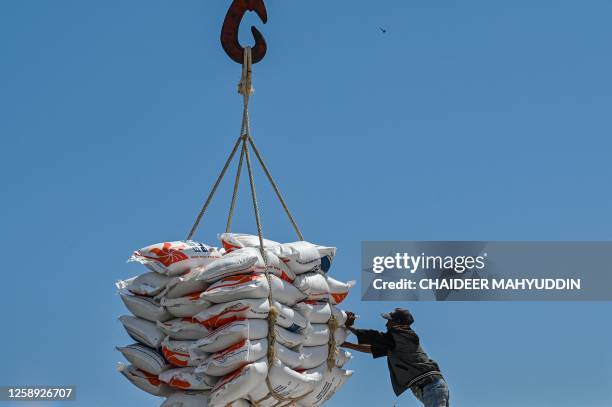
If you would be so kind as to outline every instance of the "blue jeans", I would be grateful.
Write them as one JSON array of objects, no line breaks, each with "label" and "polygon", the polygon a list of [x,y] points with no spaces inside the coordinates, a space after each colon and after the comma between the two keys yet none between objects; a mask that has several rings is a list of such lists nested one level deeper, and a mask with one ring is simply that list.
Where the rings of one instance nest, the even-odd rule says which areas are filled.
[{"label": "blue jeans", "polygon": [[446,381],[441,377],[437,377],[434,382],[428,384],[421,389],[414,389],[412,390],[416,398],[422,402],[425,407],[449,407],[449,391]]}]

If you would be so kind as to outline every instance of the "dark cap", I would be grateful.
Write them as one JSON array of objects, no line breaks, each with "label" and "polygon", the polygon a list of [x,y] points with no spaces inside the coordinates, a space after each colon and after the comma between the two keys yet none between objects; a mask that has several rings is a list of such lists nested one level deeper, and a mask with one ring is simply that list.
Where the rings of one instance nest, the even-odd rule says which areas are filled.
[{"label": "dark cap", "polygon": [[410,325],[414,322],[414,318],[408,310],[400,308],[396,308],[394,311],[387,313],[380,314],[383,318],[394,322],[399,324],[406,325]]}]

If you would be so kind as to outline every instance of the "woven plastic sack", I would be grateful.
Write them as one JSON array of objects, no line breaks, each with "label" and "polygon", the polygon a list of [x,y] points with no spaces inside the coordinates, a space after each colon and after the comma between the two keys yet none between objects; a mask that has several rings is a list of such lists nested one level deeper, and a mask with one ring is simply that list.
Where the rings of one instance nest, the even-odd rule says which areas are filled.
[{"label": "woven plastic sack", "polygon": [[138,262],[144,265],[152,271],[169,276],[175,276],[183,274],[196,267],[205,266],[212,261],[221,257],[222,253],[216,248],[198,242],[190,241],[177,241],[154,244],[135,251],[128,261],[133,261]]},{"label": "woven plastic sack", "polygon": [[163,322],[172,318],[172,315],[157,301],[152,298],[125,294],[121,292],[120,296],[126,307],[132,314],[140,318],[155,322],[159,321]]},{"label": "woven plastic sack", "polygon": [[159,380],[158,376],[147,372],[130,365],[119,364],[118,367],[119,372],[127,378],[134,385],[144,391],[155,396],[163,397],[167,397],[175,391],[171,387]]},{"label": "woven plastic sack", "polygon": [[335,247],[320,246],[304,241],[297,241],[299,242],[285,243],[271,248],[270,250],[275,254],[297,275],[308,272],[322,272],[326,273],[330,268],[336,251]]},{"label": "woven plastic sack", "polygon": [[296,275],[290,271],[283,261],[270,251],[266,251],[266,259],[265,263],[259,249],[250,247],[234,250],[213,262],[212,262],[203,269],[197,279],[207,282],[212,283],[228,276],[243,274],[260,273],[264,273],[266,269],[271,273],[287,281],[292,282]]},{"label": "woven plastic sack", "polygon": [[339,350],[337,358],[335,363],[336,367],[341,368],[348,362],[352,359],[352,354],[348,351],[344,350],[340,349],[342,350]]},{"label": "woven plastic sack", "polygon": [[116,287],[120,290],[126,289],[130,292],[136,295],[153,297],[163,291],[171,278],[154,272],[148,272],[125,280],[116,281]]},{"label": "woven plastic sack", "polygon": [[[228,252],[243,248],[250,247],[258,248],[260,245],[259,237],[257,235],[253,235],[236,233],[223,233],[218,236],[224,249]],[[266,248],[276,247],[280,245],[280,243],[266,239],[263,239],[265,249]]]},{"label": "woven plastic sack", "polygon": [[348,294],[350,289],[356,284],[356,280],[352,280],[345,283],[334,279],[326,275],[327,282],[329,289],[329,299],[331,303],[335,305],[340,303],[346,298]]},{"label": "woven plastic sack", "polygon": [[195,371],[205,373],[212,376],[224,376],[247,364],[254,362],[264,357],[267,353],[268,342],[267,339],[262,339],[258,340],[244,340],[222,351],[213,354],[202,364],[197,367]]},{"label": "woven plastic sack", "polygon": [[344,325],[347,319],[347,315],[345,311],[338,308],[332,305],[330,308],[331,308],[331,312],[337,322],[340,326]]},{"label": "woven plastic sack", "polygon": [[185,391],[183,392],[177,392],[173,394],[169,397],[162,403],[160,407],[204,407],[208,406],[208,393],[201,392],[197,391]]},{"label": "woven plastic sack", "polygon": [[184,297],[192,294],[196,292],[202,292],[210,285],[204,281],[197,279],[203,271],[205,267],[197,267],[192,269],[188,272],[180,276],[169,278],[164,289],[156,296],[168,299],[174,299]]},{"label": "woven plastic sack", "polygon": [[194,318],[185,317],[183,318],[178,318],[163,322],[158,322],[157,325],[162,331],[172,339],[179,340],[195,340],[200,339],[208,334],[210,330]]},{"label": "woven plastic sack", "polygon": [[299,372],[290,368],[279,360],[277,359],[270,369],[269,376],[268,378],[272,387],[276,393],[284,397],[289,397],[294,398],[299,397],[311,391],[322,378],[321,374],[317,372],[312,373],[304,372]]},{"label": "woven plastic sack", "polygon": [[284,305],[277,301],[273,301],[273,306],[277,309],[278,313],[276,324],[290,331],[295,332],[303,333],[310,328],[310,324],[302,315],[297,312],[292,308]]},{"label": "woven plastic sack", "polygon": [[334,368],[331,372],[325,372],[323,375],[323,380],[317,384],[312,392],[299,401],[299,405],[303,407],[319,407],[332,398],[337,391],[341,388],[353,373],[352,371],[338,368]]},{"label": "woven plastic sack", "polygon": [[[266,319],[239,319],[230,322],[216,329],[203,338],[193,343],[192,352],[196,348],[205,352],[217,352],[227,348],[245,339],[249,339],[253,340],[266,338],[268,334],[268,323]],[[290,331],[278,325],[275,325],[276,342],[289,348],[293,348],[302,344],[304,340],[304,336],[298,333]]]},{"label": "woven plastic sack", "polygon": [[329,287],[326,278],[322,274],[314,272],[309,272],[297,276],[293,283],[297,289],[301,291],[307,298],[309,300],[327,300],[329,297]]},{"label": "woven plastic sack", "polygon": [[305,336],[303,344],[305,346],[318,346],[327,344],[329,341],[329,328],[327,324],[311,324],[311,329]]},{"label": "woven plastic sack", "polygon": [[137,317],[124,315],[118,318],[130,336],[131,337],[138,342],[152,348],[159,348],[164,336],[163,332],[152,322]]},{"label": "woven plastic sack", "polygon": [[267,298],[269,291],[269,286],[265,275],[259,274],[248,274],[244,275],[234,275],[226,277],[214,283],[205,291],[201,295],[202,298],[213,303],[223,303],[243,299],[254,299]]},{"label": "woven plastic sack", "polygon": [[322,345],[320,346],[305,346],[301,347],[300,352],[303,356],[301,369],[310,369],[314,368],[323,364],[327,361],[329,350],[327,345]]},{"label": "woven plastic sack", "polygon": [[214,305],[197,314],[195,318],[205,326],[211,330],[218,328],[230,322],[241,319],[265,319],[268,315],[270,307],[269,300],[265,299],[250,299],[238,300]]},{"label": "woven plastic sack", "polygon": [[161,354],[155,350],[146,346],[137,343],[123,347],[115,347],[130,363],[132,365],[137,368],[152,374],[158,375],[163,371],[171,367]]},{"label": "woven plastic sack", "polygon": [[173,365],[179,367],[194,367],[204,362],[210,355],[210,354],[200,350],[192,350],[196,341],[187,341],[173,340],[167,337],[162,342],[162,353],[165,359]]},{"label": "woven plastic sack", "polygon": [[263,358],[258,361],[247,365],[233,372],[219,380],[211,392],[209,399],[209,407],[223,407],[233,402],[244,398],[259,384],[264,382],[268,372],[267,361]]},{"label": "woven plastic sack", "polygon": [[[269,286],[267,278],[264,274],[249,274],[245,275],[235,275],[224,278],[211,285],[207,290],[202,293],[202,298],[214,303],[219,303],[242,299],[249,299],[266,298],[269,294]],[[285,305],[292,306],[299,301],[304,299],[306,296],[290,283],[280,278],[275,275],[271,274],[269,279],[272,286],[272,295],[274,299]]]},{"label": "woven plastic sack", "polygon": [[204,310],[212,305],[209,301],[201,298],[201,292],[196,292],[186,296],[178,298],[162,298],[161,303],[166,309],[168,313],[178,318],[187,317],[192,317]]},{"label": "woven plastic sack", "polygon": [[218,378],[201,373],[196,372],[194,367],[183,367],[181,368],[175,368],[164,371],[159,375],[159,379],[172,387],[184,390],[211,390],[218,380]]},{"label": "woven plastic sack", "polygon": [[221,351],[246,339],[256,340],[267,337],[268,333],[268,322],[264,319],[244,319],[233,321],[218,328],[211,332],[206,336],[193,344],[193,348],[197,348],[203,351],[211,353]]},{"label": "woven plastic sack", "polygon": [[313,324],[318,323],[327,323],[332,315],[332,311],[329,303],[325,301],[308,300],[304,300],[296,304],[293,308],[306,318],[310,322]]}]

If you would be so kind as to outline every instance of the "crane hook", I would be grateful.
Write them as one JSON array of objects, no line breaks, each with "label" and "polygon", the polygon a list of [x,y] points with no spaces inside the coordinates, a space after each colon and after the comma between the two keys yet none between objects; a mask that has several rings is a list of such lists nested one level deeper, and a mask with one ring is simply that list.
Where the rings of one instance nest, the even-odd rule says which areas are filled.
[{"label": "crane hook", "polygon": [[[238,38],[239,27],[244,14],[248,11],[254,11],[260,18],[264,24],[267,22],[267,12],[263,0],[233,0],[233,1],[226,15],[221,32],[221,43],[227,55],[236,62],[242,64],[244,57],[244,49],[240,44]],[[251,31],[255,39],[255,45],[251,48],[252,63],[257,63],[265,56],[267,49],[267,45],[260,31],[251,25]]]}]

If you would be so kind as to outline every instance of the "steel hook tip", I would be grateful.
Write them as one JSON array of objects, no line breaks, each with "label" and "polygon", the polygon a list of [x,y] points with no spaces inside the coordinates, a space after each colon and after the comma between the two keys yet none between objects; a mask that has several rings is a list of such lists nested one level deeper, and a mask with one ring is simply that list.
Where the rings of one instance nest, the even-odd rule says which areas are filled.
[{"label": "steel hook tip", "polygon": [[[264,24],[267,22],[267,12],[263,0],[233,0],[233,1],[226,15],[221,32],[221,43],[227,55],[236,62],[242,64],[244,57],[244,49],[239,42],[238,35],[240,24],[244,15],[248,11],[253,11],[257,14]],[[265,56],[267,49],[267,45],[263,36],[259,30],[252,25],[251,30],[255,43],[251,50],[252,63],[257,63]]]}]

